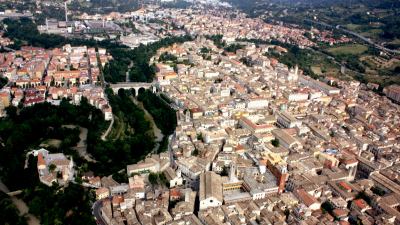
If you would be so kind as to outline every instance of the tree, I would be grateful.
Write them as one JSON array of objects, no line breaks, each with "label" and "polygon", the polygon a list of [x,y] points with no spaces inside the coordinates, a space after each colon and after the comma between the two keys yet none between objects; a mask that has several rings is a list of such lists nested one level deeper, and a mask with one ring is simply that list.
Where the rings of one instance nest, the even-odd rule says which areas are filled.
[{"label": "tree", "polygon": [[158,175],[158,176],[160,183],[161,184],[162,184],[168,187],[169,185],[169,183],[164,173],[160,172]]},{"label": "tree", "polygon": [[56,165],[54,164],[50,164],[48,169],[50,173],[54,172],[56,168]]},{"label": "tree", "polygon": [[174,109],[170,107],[170,105],[160,97],[149,90],[143,91],[145,92],[140,92],[138,96],[138,100],[142,102],[145,108],[152,116],[157,126],[162,132],[165,135],[169,135],[174,133],[177,123],[176,113]]},{"label": "tree", "polygon": [[236,53],[236,51],[243,48],[245,46],[238,44],[232,44],[224,48],[225,51],[230,52]]},{"label": "tree", "polygon": [[386,193],[386,191],[381,188],[377,186],[375,186],[371,188],[371,191],[375,194],[380,196],[384,196]]},{"label": "tree", "polygon": [[151,172],[148,176],[148,181],[149,179],[150,184],[154,185],[158,183],[158,174],[156,173]]},{"label": "tree", "polygon": [[26,225],[27,223],[26,218],[23,216],[19,216],[19,212],[18,210],[13,203],[9,196],[8,196],[4,193],[0,191],[0,213],[1,211],[0,218],[0,224],[7,224],[22,225]]},{"label": "tree", "polygon": [[124,172],[121,173],[117,172],[119,173],[114,173],[112,176],[113,179],[119,183],[126,183],[128,181],[128,177],[126,173]]},{"label": "tree", "polygon": [[203,142],[204,141],[202,133],[198,133],[196,137],[197,139],[198,140],[199,140]]},{"label": "tree", "polygon": [[276,139],[271,140],[271,144],[275,147],[279,147],[280,145],[279,139],[278,139],[274,138]]},{"label": "tree", "polygon": [[334,207],[329,201],[325,201],[325,202],[321,204],[321,207],[324,211],[329,213],[333,211]]}]

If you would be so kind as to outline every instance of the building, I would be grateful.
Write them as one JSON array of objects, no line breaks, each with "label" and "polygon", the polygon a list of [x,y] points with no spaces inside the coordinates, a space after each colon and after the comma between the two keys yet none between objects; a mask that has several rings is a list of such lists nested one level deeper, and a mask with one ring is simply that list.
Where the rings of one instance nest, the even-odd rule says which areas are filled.
[{"label": "building", "polygon": [[128,165],[127,168],[127,172],[129,177],[131,174],[135,174],[137,173],[139,174],[144,173],[148,173],[152,172],[156,173],[159,172],[160,168],[160,163],[156,160],[152,158],[146,158],[145,160],[140,162],[136,164]]},{"label": "building", "polygon": [[169,167],[163,172],[165,176],[169,183],[169,187],[172,188],[176,186],[179,186],[183,184],[183,177],[182,179],[180,170],[175,171],[170,167]]},{"label": "building", "polygon": [[51,186],[53,182],[56,182],[63,185],[68,183],[69,181],[73,180],[75,172],[73,168],[74,164],[72,157],[69,159],[62,153],[49,153],[46,149],[42,149],[34,151],[34,155],[37,156],[37,167],[40,181],[46,185]]},{"label": "building", "polygon": [[222,181],[221,176],[211,171],[208,171],[200,175],[200,191],[199,189],[200,210],[206,209],[210,207],[214,207],[222,205],[223,201],[222,186]]},{"label": "building", "polygon": [[382,91],[386,94],[386,96],[389,98],[395,101],[396,102],[400,102],[400,86],[398,85],[391,85],[387,87]]},{"label": "building", "polygon": [[279,144],[286,148],[291,149],[289,148],[301,147],[301,143],[294,137],[293,137],[286,132],[285,130],[281,129],[276,129],[272,131],[272,133],[279,142]]},{"label": "building", "polygon": [[300,127],[302,123],[302,122],[298,120],[293,116],[287,112],[278,112],[277,115],[277,120],[278,124],[285,128],[289,128]]},{"label": "building", "polygon": [[110,192],[108,188],[100,188],[96,190],[96,199],[98,200],[106,198],[110,196]]},{"label": "building", "polygon": [[319,210],[321,206],[321,202],[320,204],[317,199],[308,193],[303,189],[296,189],[298,190],[294,191],[295,196],[306,206],[312,211]]}]

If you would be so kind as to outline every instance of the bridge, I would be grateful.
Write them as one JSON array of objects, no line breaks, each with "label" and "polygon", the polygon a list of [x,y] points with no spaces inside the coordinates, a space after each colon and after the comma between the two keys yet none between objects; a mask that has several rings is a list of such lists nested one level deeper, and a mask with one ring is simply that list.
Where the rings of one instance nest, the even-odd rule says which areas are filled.
[{"label": "bridge", "polygon": [[142,90],[148,89],[152,90],[153,94],[157,92],[157,87],[155,82],[151,83],[130,82],[119,82],[115,84],[111,84],[110,87],[113,91],[114,93],[118,93],[118,90],[122,89],[126,90],[135,89],[134,96],[137,96],[139,92],[142,88]]}]

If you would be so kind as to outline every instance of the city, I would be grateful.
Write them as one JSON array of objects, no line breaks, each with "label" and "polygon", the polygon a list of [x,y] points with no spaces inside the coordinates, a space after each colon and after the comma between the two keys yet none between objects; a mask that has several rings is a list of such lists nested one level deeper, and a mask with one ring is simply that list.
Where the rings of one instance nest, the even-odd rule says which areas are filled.
[{"label": "city", "polygon": [[[251,17],[228,4],[217,1],[203,1],[188,7],[169,7],[156,3],[140,4],[133,10],[96,13],[70,10],[75,1],[54,2],[36,1],[36,12],[9,9],[1,12],[0,95],[0,170],[1,210],[8,210],[1,222],[8,224],[154,224],[158,225],[221,224],[400,224],[400,83],[381,83],[359,78],[360,72],[330,55],[319,67],[306,68],[294,51],[319,51],[319,45],[339,48],[355,44],[370,49],[377,47],[363,43],[355,37],[316,27],[309,29],[293,24],[267,22],[259,17]],[[65,11],[60,17],[35,20],[45,6],[58,7]],[[379,48],[380,55],[395,65],[400,59],[395,53]],[[160,1],[165,5],[174,1]]]}]

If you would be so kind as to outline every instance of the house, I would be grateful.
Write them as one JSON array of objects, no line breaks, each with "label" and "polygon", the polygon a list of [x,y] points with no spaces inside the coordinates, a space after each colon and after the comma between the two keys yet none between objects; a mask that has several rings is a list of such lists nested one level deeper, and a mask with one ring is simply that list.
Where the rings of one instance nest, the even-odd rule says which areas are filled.
[{"label": "house", "polygon": [[96,190],[96,199],[98,200],[106,198],[110,196],[110,192],[108,188],[103,188],[105,187],[101,188],[100,188]]},{"label": "house", "polygon": [[357,199],[353,201],[350,208],[352,210],[350,211],[358,212],[358,214],[361,214],[370,209],[371,209],[371,205],[370,207],[367,202],[365,200],[361,199]]},{"label": "house", "polygon": [[181,171],[179,170],[176,171],[174,170],[170,167],[168,167],[164,172],[164,174],[169,183],[169,187],[172,188],[176,186],[179,186],[183,184],[183,178],[181,176]]},{"label": "house", "polygon": [[138,175],[134,175],[133,177],[129,177],[129,187],[135,194],[135,198],[140,199],[146,198],[145,197],[145,184],[144,179],[142,176]]},{"label": "house", "polygon": [[314,197],[308,193],[303,189],[297,189],[294,193],[297,198],[306,206],[309,207],[307,208],[313,211],[318,210],[319,210],[321,206],[321,203]]}]

